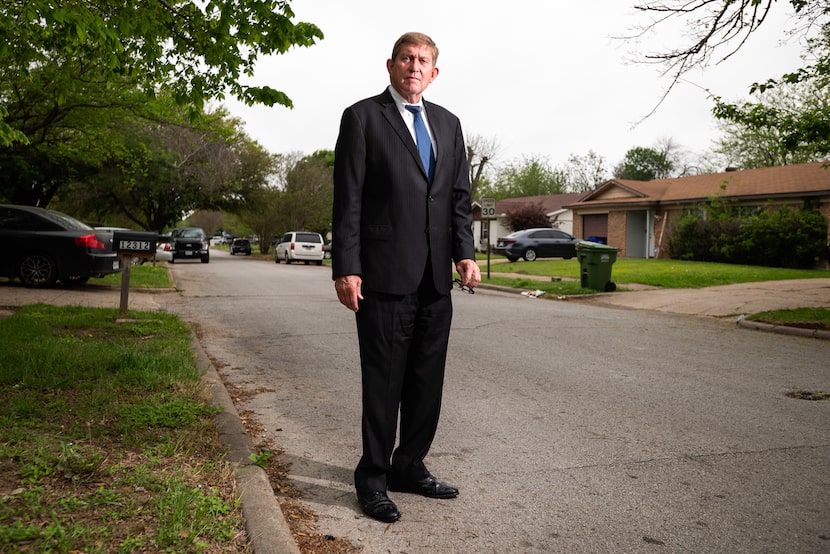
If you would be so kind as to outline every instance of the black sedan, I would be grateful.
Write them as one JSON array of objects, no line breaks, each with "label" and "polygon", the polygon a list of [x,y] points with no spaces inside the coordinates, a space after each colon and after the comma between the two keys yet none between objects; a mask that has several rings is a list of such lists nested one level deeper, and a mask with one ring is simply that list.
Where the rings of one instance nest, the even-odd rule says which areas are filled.
[{"label": "black sedan", "polygon": [[576,256],[576,250],[575,246],[580,240],[565,232],[550,228],[536,228],[513,232],[507,236],[498,238],[495,250],[497,254],[504,255],[509,261],[514,262],[521,258],[527,261],[533,261],[539,258],[559,257],[569,259]]},{"label": "black sedan", "polygon": [[0,204],[0,277],[17,278],[25,285],[32,287],[50,287],[60,280],[63,284],[85,283],[90,277],[99,277],[121,271],[121,261],[112,245],[112,231],[97,230],[63,213],[38,207]]}]

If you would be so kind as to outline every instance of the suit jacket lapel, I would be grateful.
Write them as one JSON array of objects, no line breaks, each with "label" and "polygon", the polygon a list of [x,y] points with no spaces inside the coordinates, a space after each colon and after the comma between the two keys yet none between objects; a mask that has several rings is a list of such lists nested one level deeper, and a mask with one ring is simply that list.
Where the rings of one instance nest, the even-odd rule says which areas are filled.
[{"label": "suit jacket lapel", "polygon": [[440,112],[436,109],[429,102],[423,101],[427,111],[428,124],[432,133],[432,137],[435,145],[434,151],[435,161],[435,165],[433,177],[433,182],[437,181],[437,177],[442,165],[443,157],[439,155],[441,148],[446,137],[447,130],[444,125],[445,121],[440,116]]}]

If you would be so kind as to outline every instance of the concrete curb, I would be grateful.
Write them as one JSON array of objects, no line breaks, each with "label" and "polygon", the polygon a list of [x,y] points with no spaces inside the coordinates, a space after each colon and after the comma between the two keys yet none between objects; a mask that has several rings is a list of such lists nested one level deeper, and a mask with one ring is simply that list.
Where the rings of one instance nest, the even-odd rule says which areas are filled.
[{"label": "concrete curb", "polygon": [[198,340],[194,337],[192,341],[192,348],[196,356],[197,366],[203,373],[203,382],[207,385],[214,403],[222,408],[222,412],[215,416],[220,439],[228,450],[227,458],[232,463],[236,480],[240,491],[240,500],[249,540],[255,554],[301,554],[285,519],[265,471],[251,461],[250,456],[256,452],[234,405],[232,400],[218,374]]},{"label": "concrete curb", "polygon": [[737,323],[738,326],[749,329],[788,335],[830,340],[830,331],[821,329],[811,329],[795,327],[783,325],[777,325],[760,322],[752,321],[745,319],[740,319]]}]

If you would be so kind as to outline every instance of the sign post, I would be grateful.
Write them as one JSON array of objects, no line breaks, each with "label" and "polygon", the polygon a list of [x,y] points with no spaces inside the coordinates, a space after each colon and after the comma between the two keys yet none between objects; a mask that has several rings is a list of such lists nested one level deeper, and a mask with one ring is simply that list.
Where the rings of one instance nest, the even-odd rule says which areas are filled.
[{"label": "sign post", "polygon": [[481,198],[481,214],[482,220],[486,222],[487,252],[487,279],[490,280],[490,259],[491,245],[490,222],[491,220],[496,218],[496,202],[495,198]]},{"label": "sign post", "polygon": [[126,231],[114,231],[113,236],[113,249],[123,257],[120,303],[120,315],[125,317],[128,307],[128,297],[130,277],[133,257],[150,258],[155,254],[156,246],[159,237],[157,233]]}]

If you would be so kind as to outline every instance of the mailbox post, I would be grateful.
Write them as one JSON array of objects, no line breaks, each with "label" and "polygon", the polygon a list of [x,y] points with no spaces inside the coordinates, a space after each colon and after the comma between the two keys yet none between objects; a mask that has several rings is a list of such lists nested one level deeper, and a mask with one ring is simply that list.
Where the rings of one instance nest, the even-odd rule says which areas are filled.
[{"label": "mailbox post", "polygon": [[128,308],[128,296],[130,276],[133,258],[151,258],[155,253],[159,237],[158,233],[130,231],[114,231],[113,236],[113,248],[123,259],[120,304],[120,316],[126,315]]}]

